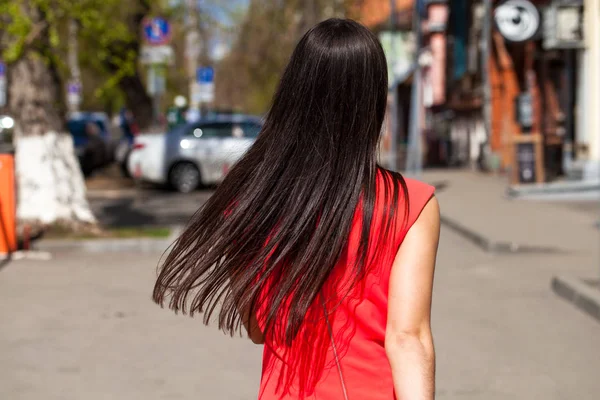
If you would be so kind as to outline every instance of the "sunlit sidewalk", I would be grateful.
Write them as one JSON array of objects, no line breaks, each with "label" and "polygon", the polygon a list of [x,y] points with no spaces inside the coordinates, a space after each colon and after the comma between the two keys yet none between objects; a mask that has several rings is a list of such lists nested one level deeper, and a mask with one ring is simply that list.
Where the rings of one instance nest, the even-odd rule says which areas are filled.
[{"label": "sunlit sidewalk", "polygon": [[508,184],[507,178],[463,170],[439,170],[424,172],[422,179],[438,187],[437,194],[441,207],[442,217],[447,226],[451,227],[489,250],[507,252],[524,250],[540,252],[549,251],[582,252],[597,256],[600,231],[595,224],[600,213],[600,202],[575,203],[561,202],[546,202],[510,199],[506,195]]}]

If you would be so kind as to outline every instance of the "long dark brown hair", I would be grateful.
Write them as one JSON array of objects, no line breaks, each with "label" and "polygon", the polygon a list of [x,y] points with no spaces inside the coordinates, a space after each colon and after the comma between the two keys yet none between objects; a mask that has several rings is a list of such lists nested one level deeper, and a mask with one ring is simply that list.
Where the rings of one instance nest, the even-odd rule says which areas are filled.
[{"label": "long dark brown hair", "polygon": [[[298,333],[310,306],[314,303],[347,244],[356,209],[361,209],[362,230],[354,276],[357,282],[364,274],[369,264],[368,249],[374,210],[376,177],[379,172],[393,183],[389,196],[390,222],[397,206],[400,187],[406,192],[406,184],[400,176],[384,170],[377,165],[377,151],[387,103],[387,67],[384,53],[377,37],[360,24],[350,20],[330,19],[315,26],[300,40],[282,77],[262,130],[255,143],[230,172],[211,198],[202,206],[175,244],[162,265],[153,295],[155,301],[176,311],[192,314],[202,311],[205,324],[218,307],[218,327],[232,334],[240,329],[241,319],[237,309],[254,310],[260,297],[268,303],[264,317],[265,335],[274,334],[275,321],[283,328],[280,337],[290,345]],[[392,225],[387,223],[385,237]]]}]

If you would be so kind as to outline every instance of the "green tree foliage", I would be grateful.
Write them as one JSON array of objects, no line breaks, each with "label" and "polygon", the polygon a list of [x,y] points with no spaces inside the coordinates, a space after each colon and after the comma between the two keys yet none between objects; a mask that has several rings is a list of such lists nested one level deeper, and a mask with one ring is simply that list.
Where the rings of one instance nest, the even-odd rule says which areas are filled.
[{"label": "green tree foliage", "polygon": [[261,114],[267,111],[281,74],[297,41],[308,29],[321,20],[332,17],[353,17],[361,0],[288,0],[282,1],[260,0],[251,0],[245,17],[238,27],[238,36],[231,53],[218,67],[216,77],[217,105],[224,108],[231,108],[253,113]]},{"label": "green tree foliage", "polygon": [[[152,11],[151,0],[0,0],[0,47],[2,59],[10,65],[16,62],[28,52],[44,58],[48,64],[53,66],[61,80],[61,90],[68,76],[67,60],[67,28],[69,19],[78,21],[80,46],[79,59],[83,73],[87,107],[98,109],[114,108],[120,103],[137,103],[151,110],[151,104],[138,75],[139,35],[141,22],[144,16]],[[40,16],[36,22],[31,19],[32,11]],[[147,113],[138,106],[144,119]]]}]

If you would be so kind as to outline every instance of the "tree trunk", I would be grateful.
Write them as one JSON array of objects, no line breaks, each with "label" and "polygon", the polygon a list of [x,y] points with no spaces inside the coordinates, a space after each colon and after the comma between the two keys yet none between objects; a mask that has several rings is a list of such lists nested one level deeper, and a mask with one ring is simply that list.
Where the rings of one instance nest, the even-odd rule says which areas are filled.
[{"label": "tree trunk", "polygon": [[[9,111],[15,120],[16,172],[18,195],[17,218],[20,224],[39,224],[46,225],[58,222],[79,226],[97,223],[87,201],[85,183],[75,155],[71,136],[64,132],[62,92],[57,72],[52,63],[33,49],[29,49],[21,58],[9,67]],[[35,23],[40,21],[39,14],[32,12],[31,19]]]},{"label": "tree trunk", "polygon": [[148,128],[152,123],[153,117],[153,105],[151,97],[147,93],[146,89],[137,71],[134,75],[124,77],[120,80],[119,85],[125,96],[127,107],[133,114],[136,122],[139,128],[142,129]]},{"label": "tree trunk", "polygon": [[[134,73],[121,78],[118,85],[125,95],[126,104],[133,114],[137,124],[140,129],[144,129],[150,126],[153,121],[153,104],[152,99],[148,94],[140,76],[138,69],[136,68]],[[139,34],[134,34],[131,38],[118,42],[113,42],[107,49],[115,58],[125,60],[131,57],[136,61],[139,56],[141,44]],[[129,32],[140,32],[144,17],[150,12],[151,6],[149,0],[137,0],[137,11],[128,17],[126,22]],[[108,58],[105,65],[108,71],[115,73],[119,71],[120,65],[116,64]]]}]

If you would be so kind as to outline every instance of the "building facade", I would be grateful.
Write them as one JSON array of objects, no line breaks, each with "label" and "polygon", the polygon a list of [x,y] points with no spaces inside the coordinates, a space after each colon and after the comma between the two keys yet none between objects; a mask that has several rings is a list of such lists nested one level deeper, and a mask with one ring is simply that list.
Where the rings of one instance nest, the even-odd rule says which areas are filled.
[{"label": "building facade", "polygon": [[514,183],[549,182],[561,177],[579,178],[599,169],[594,164],[598,158],[598,111],[590,113],[592,109],[598,109],[598,83],[598,0],[566,0],[507,0],[486,2],[482,0],[456,0],[451,2],[448,31],[447,108],[452,118],[450,125],[451,159],[458,163],[476,164],[483,168],[513,173]]}]

